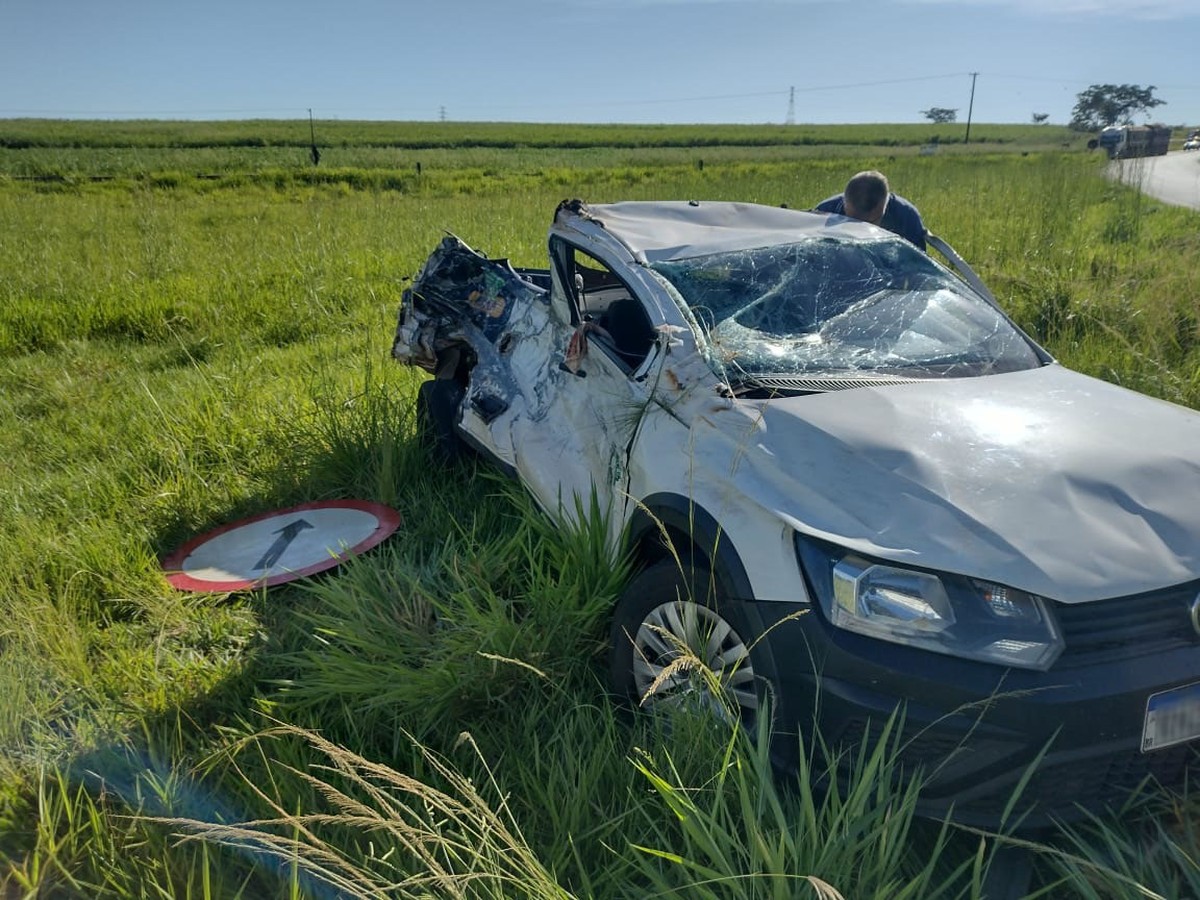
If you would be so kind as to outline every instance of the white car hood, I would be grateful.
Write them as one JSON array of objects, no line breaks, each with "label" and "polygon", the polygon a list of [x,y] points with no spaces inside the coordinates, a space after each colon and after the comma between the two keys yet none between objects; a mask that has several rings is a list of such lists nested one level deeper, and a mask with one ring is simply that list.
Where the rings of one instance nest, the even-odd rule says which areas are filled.
[{"label": "white car hood", "polygon": [[758,502],[773,509],[798,530],[877,557],[983,578],[1069,603],[1129,595],[1200,578],[1200,414],[1052,365],[1038,369],[984,377],[856,389],[763,402],[734,480]]}]

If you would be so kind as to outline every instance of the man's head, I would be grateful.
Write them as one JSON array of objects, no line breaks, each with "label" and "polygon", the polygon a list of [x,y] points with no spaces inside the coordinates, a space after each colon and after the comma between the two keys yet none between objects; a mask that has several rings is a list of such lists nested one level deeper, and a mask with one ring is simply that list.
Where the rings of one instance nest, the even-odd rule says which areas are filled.
[{"label": "man's head", "polygon": [[879,224],[885,212],[890,192],[888,181],[882,173],[872,170],[867,170],[854,175],[847,184],[843,194],[844,212],[848,216],[875,224]]}]

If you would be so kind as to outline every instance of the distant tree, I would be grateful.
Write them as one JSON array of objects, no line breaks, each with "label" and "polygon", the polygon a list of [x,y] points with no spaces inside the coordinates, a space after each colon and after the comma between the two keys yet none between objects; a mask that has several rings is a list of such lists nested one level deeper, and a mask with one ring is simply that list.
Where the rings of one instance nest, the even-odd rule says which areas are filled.
[{"label": "distant tree", "polygon": [[1032,114],[1032,122],[1035,124],[1044,124],[1049,118],[1049,113],[1038,113],[1036,112]]},{"label": "distant tree", "polygon": [[1165,104],[1164,100],[1154,97],[1155,86],[1094,84],[1078,95],[1069,125],[1075,131],[1093,131],[1118,123],[1131,124],[1135,115],[1148,113],[1150,109]]},{"label": "distant tree", "polygon": [[951,108],[932,107],[928,109],[919,112],[930,121],[936,124],[952,123],[956,121],[957,115],[957,109]]}]

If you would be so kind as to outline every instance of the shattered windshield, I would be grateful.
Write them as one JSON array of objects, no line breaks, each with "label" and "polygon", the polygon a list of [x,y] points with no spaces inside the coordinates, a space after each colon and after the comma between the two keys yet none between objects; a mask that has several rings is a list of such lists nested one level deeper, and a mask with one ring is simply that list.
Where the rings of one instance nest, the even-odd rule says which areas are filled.
[{"label": "shattered windshield", "polygon": [[656,263],[652,267],[676,287],[707,334],[715,362],[725,367],[731,377],[841,375],[860,373],[906,377],[960,377],[1036,367],[1042,363],[1032,346],[995,308],[913,246],[900,239],[868,241],[822,238],[787,244]]}]

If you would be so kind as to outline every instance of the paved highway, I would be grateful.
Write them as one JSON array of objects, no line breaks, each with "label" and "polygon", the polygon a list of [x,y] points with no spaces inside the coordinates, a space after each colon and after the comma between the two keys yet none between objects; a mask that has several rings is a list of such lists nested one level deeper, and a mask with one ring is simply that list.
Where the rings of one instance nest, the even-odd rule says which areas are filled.
[{"label": "paved highway", "polygon": [[1168,204],[1200,209],[1200,152],[1175,151],[1163,156],[1114,161],[1110,166],[1110,176],[1130,185],[1140,187],[1142,191]]}]

